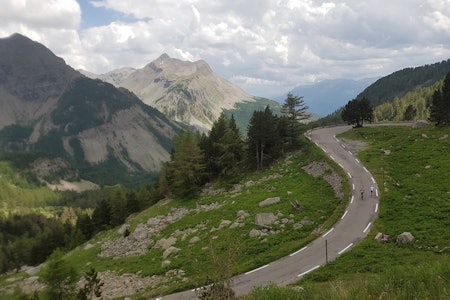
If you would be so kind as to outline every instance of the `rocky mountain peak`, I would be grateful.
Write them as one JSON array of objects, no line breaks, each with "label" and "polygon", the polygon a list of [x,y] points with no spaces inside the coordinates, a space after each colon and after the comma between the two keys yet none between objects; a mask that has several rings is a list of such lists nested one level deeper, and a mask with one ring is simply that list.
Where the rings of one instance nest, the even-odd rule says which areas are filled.
[{"label": "rocky mountain peak", "polygon": [[228,81],[216,75],[204,59],[193,62],[172,58],[165,53],[144,67],[132,72],[121,81],[111,80],[111,75],[121,71],[115,70],[97,77],[119,87],[123,87],[133,92],[145,103],[157,109],[173,120],[193,126],[202,131],[206,131],[210,129],[213,123],[224,109],[232,109],[236,103],[255,101],[253,97]]}]

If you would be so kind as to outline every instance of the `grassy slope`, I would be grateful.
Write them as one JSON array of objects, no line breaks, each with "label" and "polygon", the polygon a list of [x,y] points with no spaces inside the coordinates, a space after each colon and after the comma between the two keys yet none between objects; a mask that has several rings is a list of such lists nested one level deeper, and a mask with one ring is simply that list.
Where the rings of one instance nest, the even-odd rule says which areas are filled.
[{"label": "grassy slope", "polygon": [[[202,240],[195,244],[189,244],[189,240],[193,235],[187,237],[184,241],[179,238],[175,246],[182,249],[178,255],[170,258],[171,262],[170,269],[183,269],[189,279],[187,282],[175,282],[165,287],[155,288],[144,293],[145,296],[171,292],[201,285],[221,271],[211,267],[215,262],[211,255],[211,251],[205,251],[204,247],[213,248],[221,263],[230,258],[230,250],[235,254],[229,264],[232,273],[238,273],[253,269],[297,250],[319,235],[311,231],[320,226],[327,228],[341,216],[346,205],[346,200],[336,198],[332,189],[323,179],[316,179],[304,172],[301,167],[314,160],[327,160],[322,151],[305,142],[303,150],[292,156],[279,162],[276,166],[264,172],[254,174],[242,180],[243,183],[260,179],[275,174],[282,174],[282,178],[266,180],[249,188],[245,188],[241,194],[234,196],[230,193],[212,196],[205,196],[195,200],[165,200],[129,219],[130,229],[133,230],[137,224],[147,221],[152,216],[167,214],[174,207],[194,208],[198,204],[205,204],[217,202],[224,205],[219,209],[196,214],[192,213],[166,228],[160,236],[155,238],[169,237],[174,231],[195,227],[199,224],[206,224],[206,229],[197,231],[196,235]],[[97,235],[90,243],[95,246],[89,250],[79,247],[69,254],[68,258],[82,273],[92,266],[98,271],[108,270],[123,273],[139,273],[144,276],[161,275],[169,270],[161,267],[162,251],[153,249],[143,256],[118,259],[97,259],[102,241],[119,237],[116,229]],[[298,230],[292,230],[292,224],[287,224],[287,230],[280,234],[267,236],[263,242],[257,238],[249,238],[249,231],[256,227],[254,223],[255,215],[261,212],[282,212],[286,218],[294,218],[297,222],[306,217],[316,223]],[[236,220],[238,210],[244,210],[251,215],[246,219],[244,228],[226,229],[210,232],[213,227],[218,227],[222,220]],[[280,196],[282,202],[262,209],[257,204],[266,198]],[[306,209],[303,213],[294,212],[288,201],[297,198]],[[344,187],[348,200],[349,186],[345,174],[341,172]],[[328,162],[337,169],[333,162]],[[287,191],[293,192],[289,196]]]},{"label": "grassy slope", "polygon": [[[445,138],[450,132],[448,128],[443,129],[427,128],[417,129],[401,126],[389,127],[364,128],[347,132],[341,137],[363,140],[370,143],[370,147],[357,155],[375,177],[382,191],[380,202],[380,216],[367,239],[351,251],[345,254],[336,261],[306,277],[300,284],[305,288],[303,293],[291,292],[291,299],[374,299],[448,299],[450,295],[450,193],[450,163],[449,154],[450,138]],[[372,239],[379,231],[391,236],[394,240],[397,235],[408,230],[415,236],[415,240],[411,245],[400,247],[394,243],[380,244]],[[249,297],[247,299],[260,299],[255,291],[255,298]],[[383,150],[391,150],[387,156]],[[277,288],[273,288],[272,292],[276,292]]]},{"label": "grassy slope", "polygon": [[16,213],[45,212],[49,209],[47,207],[52,205],[58,202],[60,198],[58,194],[43,186],[37,186],[28,182],[25,178],[21,176],[21,172],[12,166],[11,162],[5,161],[0,161],[0,217],[9,214]]}]

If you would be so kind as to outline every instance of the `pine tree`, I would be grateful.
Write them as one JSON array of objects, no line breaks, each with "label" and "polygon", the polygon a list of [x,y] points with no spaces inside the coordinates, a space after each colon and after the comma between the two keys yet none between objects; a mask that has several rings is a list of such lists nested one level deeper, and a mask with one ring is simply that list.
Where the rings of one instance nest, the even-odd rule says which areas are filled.
[{"label": "pine tree", "polygon": [[349,124],[353,124],[357,127],[362,127],[364,122],[367,121],[371,122],[373,119],[373,109],[370,102],[367,98],[363,97],[362,99],[354,99],[349,101],[344,107],[342,111],[342,119]]},{"label": "pine tree", "polygon": [[259,170],[265,166],[266,160],[270,161],[279,157],[282,152],[281,137],[279,133],[279,118],[272,113],[268,105],[264,111],[255,111],[253,114],[249,123],[247,135],[247,146],[249,158],[256,162],[256,168]]},{"label": "pine tree", "polygon": [[204,157],[199,145],[199,137],[191,133],[186,132],[182,132],[175,138],[174,145],[174,150],[173,159],[170,164],[168,172],[170,173],[171,179],[169,185],[172,191],[176,196],[183,197],[187,197],[195,195],[200,189],[204,175]]},{"label": "pine tree", "polygon": [[287,97],[282,107],[282,112],[285,116],[287,121],[287,128],[286,137],[288,145],[292,148],[298,144],[298,138],[300,134],[301,128],[301,122],[309,119],[310,115],[307,111],[309,107],[305,103],[302,97],[298,96],[288,93]]},{"label": "pine tree", "polygon": [[432,101],[430,109],[430,120],[436,123],[436,125],[450,125],[450,71],[446,76],[442,88],[435,91],[432,97]]}]

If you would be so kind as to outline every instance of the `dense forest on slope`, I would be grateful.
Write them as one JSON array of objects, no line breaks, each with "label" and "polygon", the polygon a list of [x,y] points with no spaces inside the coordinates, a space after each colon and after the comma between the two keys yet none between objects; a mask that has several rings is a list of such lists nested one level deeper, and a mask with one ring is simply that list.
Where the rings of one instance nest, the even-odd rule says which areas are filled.
[{"label": "dense forest on slope", "polygon": [[443,80],[441,80],[430,86],[418,89],[407,93],[401,97],[397,97],[392,101],[384,103],[375,107],[374,110],[374,122],[393,121],[427,120],[429,117],[429,108],[432,96],[435,91],[442,87]]},{"label": "dense forest on slope", "polygon": [[433,64],[416,67],[407,68],[395,72],[378,80],[367,88],[357,96],[357,100],[363,97],[369,98],[373,106],[376,106],[392,100],[397,97],[401,97],[410,91],[423,87],[431,86],[438,81],[443,79],[448,72],[450,72],[450,58],[448,60]]}]

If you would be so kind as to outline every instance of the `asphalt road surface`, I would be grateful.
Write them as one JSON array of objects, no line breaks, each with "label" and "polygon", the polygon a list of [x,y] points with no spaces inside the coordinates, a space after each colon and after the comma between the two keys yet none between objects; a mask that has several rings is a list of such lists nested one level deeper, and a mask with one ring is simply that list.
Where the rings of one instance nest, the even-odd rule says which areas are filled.
[{"label": "asphalt road surface", "polygon": [[[368,234],[378,214],[379,202],[379,192],[376,182],[370,173],[356,157],[354,150],[335,137],[337,135],[350,129],[350,126],[340,126],[312,130],[305,135],[319,147],[346,172],[349,177],[352,193],[348,206],[340,219],[333,227],[329,228],[318,238],[303,248],[285,257],[251,271],[235,276],[232,281],[232,286],[237,296],[248,294],[255,287],[274,283],[280,285],[284,285],[296,282],[303,276],[323,266],[327,263],[334,260],[344,253],[350,250]],[[194,289],[161,297],[155,299],[197,299]],[[370,192],[371,185],[374,189],[372,196]],[[361,191],[364,191],[364,196],[361,200]]]}]

